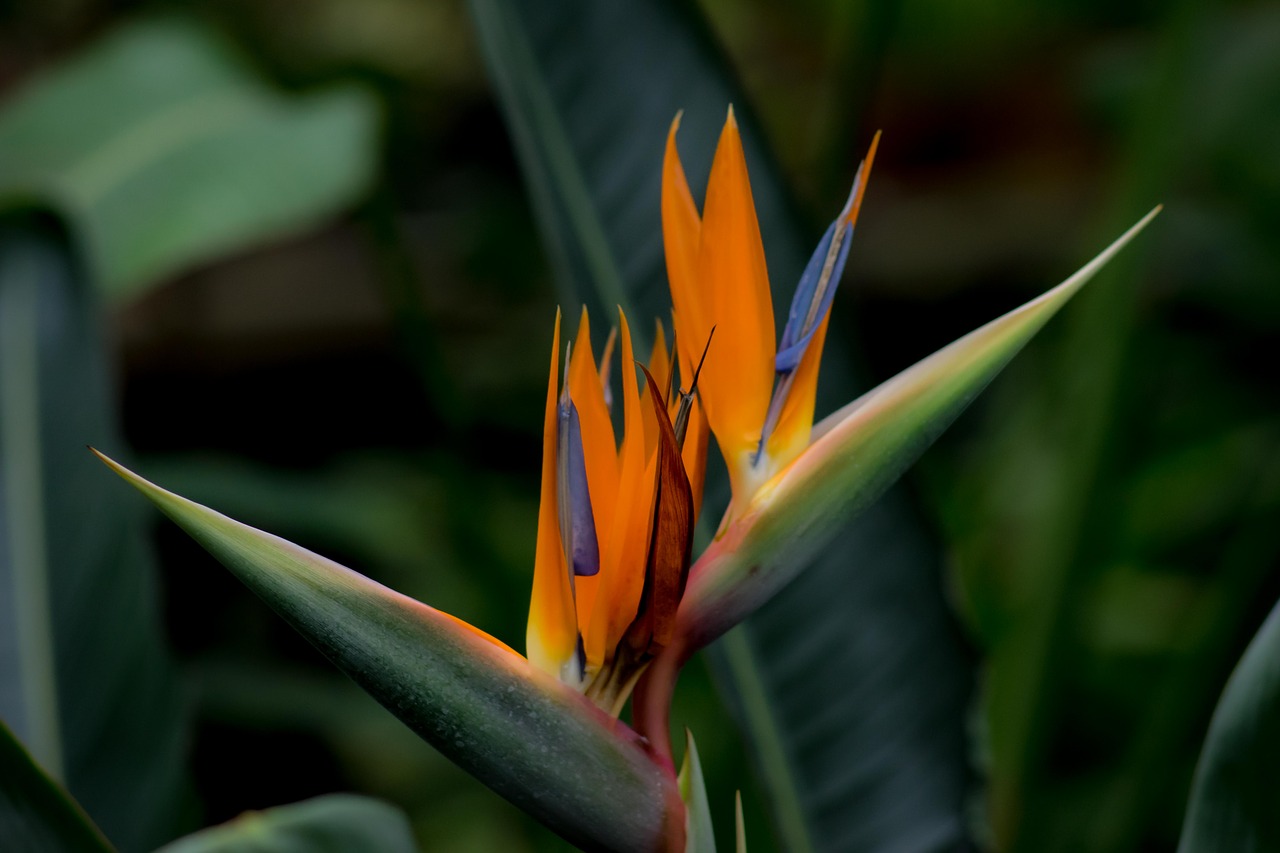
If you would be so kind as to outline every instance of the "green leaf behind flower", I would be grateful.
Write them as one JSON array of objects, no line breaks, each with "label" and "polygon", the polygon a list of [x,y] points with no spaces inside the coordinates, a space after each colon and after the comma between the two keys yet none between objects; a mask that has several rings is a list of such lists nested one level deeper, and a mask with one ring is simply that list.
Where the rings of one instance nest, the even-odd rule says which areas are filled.
[{"label": "green leaf behind flower", "polygon": [[68,246],[46,221],[0,216],[0,714],[45,769],[71,792],[122,851],[149,850],[187,828],[193,793],[186,775],[186,714],[160,624],[153,562],[139,509],[117,500],[84,447],[86,441],[115,442],[116,430],[108,362],[98,324],[97,300]]},{"label": "green leaf behind flower", "polygon": [[1276,772],[1280,764],[1280,607],[1278,603],[1252,641],[1229,680],[1213,716],[1195,774],[1189,804],[1178,851],[1182,853],[1211,853],[1215,851],[1263,851],[1280,849],[1280,812],[1277,808]]},{"label": "green leaf behind flower", "polygon": [[0,721],[0,849],[14,853],[108,853],[113,849],[76,802],[39,767],[4,723]]}]

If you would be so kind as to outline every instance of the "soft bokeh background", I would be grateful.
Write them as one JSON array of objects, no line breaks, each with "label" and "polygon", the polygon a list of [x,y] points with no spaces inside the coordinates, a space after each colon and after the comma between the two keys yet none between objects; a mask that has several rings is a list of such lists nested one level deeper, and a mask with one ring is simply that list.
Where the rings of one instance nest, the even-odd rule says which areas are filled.
[{"label": "soft bokeh background", "polygon": [[[1001,850],[1149,851],[1173,848],[1199,743],[1227,673],[1280,591],[1280,410],[1273,352],[1280,316],[1280,12],[1268,3],[940,2],[707,2],[701,8],[734,66],[816,236],[842,201],[859,156],[876,127],[885,132],[832,333],[854,341],[870,375],[881,379],[1063,278],[1157,201],[1167,209],[1107,280],[1048,328],[920,463],[909,484],[948,555],[947,592],[981,663],[970,728],[988,799],[974,809],[980,837]],[[110,308],[109,326],[126,441],[144,474],[182,493],[333,557],[521,646],[534,541],[545,352],[557,293],[464,3],[448,0],[213,0],[141,3],[63,0],[0,4],[0,100],[128,16],[180,8],[224,35],[291,98],[337,82],[371,91],[382,112],[373,189],[319,226],[186,271]],[[434,753],[345,680],[174,527],[157,522],[166,626],[197,713],[191,757],[207,821],[336,789],[369,792],[405,807],[426,850],[560,850],[560,843]],[[752,851],[774,849],[754,770],[700,662],[682,684],[680,716],[695,728],[714,796],[745,787]]]}]

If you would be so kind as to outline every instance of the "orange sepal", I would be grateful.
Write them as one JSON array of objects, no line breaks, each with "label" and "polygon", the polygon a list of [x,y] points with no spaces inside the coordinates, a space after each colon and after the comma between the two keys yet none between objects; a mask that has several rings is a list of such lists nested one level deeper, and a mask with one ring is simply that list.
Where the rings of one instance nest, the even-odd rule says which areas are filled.
[{"label": "orange sepal", "polygon": [[[655,320],[655,334],[647,366],[648,371],[654,375],[663,403],[667,400],[668,379],[673,378],[671,374],[674,367],[670,362],[670,354],[667,348],[665,330],[660,320]],[[646,416],[644,420],[645,434],[645,448],[646,458],[655,452],[658,444],[659,434],[656,422]],[[639,390],[643,410],[648,410],[652,405],[650,401],[651,390],[647,385]]]},{"label": "orange sepal", "polygon": [[551,366],[544,420],[542,476],[534,574],[526,638],[527,655],[531,664],[557,678],[564,676],[576,653],[578,632],[571,581],[559,530],[556,461],[558,380],[561,312],[557,311],[551,356]]},{"label": "orange sepal", "polygon": [[[709,443],[709,427],[700,397],[695,396],[689,416],[682,456],[693,494],[695,522],[700,513]],[[687,348],[677,341],[676,359],[679,369],[679,387],[682,392],[690,392],[691,388],[701,355],[697,350],[691,354]],[[681,328],[678,314],[673,310],[673,327]],[[678,409],[679,401],[678,395],[673,402],[672,411]]]},{"label": "orange sepal", "polygon": [[686,432],[682,456],[692,493],[695,525],[700,513],[705,478],[707,455],[709,443],[709,430],[707,420],[700,401],[696,398],[693,403]]},{"label": "orange sepal", "polygon": [[598,588],[589,626],[583,637],[589,670],[595,670],[611,659],[618,642],[635,615],[643,587],[647,546],[652,514],[654,491],[654,457],[645,458],[645,412],[641,406],[631,336],[625,316],[620,312],[620,334],[624,419],[618,499],[612,530],[602,552]]},{"label": "orange sepal", "polygon": [[[669,381],[673,379],[671,372],[674,368],[669,350],[663,323],[659,320],[655,320],[655,333],[654,340],[647,365],[648,372],[654,377],[656,385],[664,400],[667,396]],[[647,385],[641,391],[642,399],[645,398],[649,389]]]},{"label": "orange sepal", "polygon": [[676,145],[676,134],[681,118],[677,115],[669,131],[664,158],[661,204],[665,257],[673,308],[677,344],[683,367],[698,355],[697,348],[706,337],[710,327],[707,318],[710,307],[707,292],[698,287],[697,266],[701,227],[700,217],[689,188]]},{"label": "orange sepal", "polygon": [[706,361],[701,386],[708,420],[726,459],[735,493],[740,491],[738,482],[747,469],[758,442],[773,386],[776,333],[764,254],[741,140],[734,115],[730,109],[713,161],[702,221],[697,268],[700,284],[709,290],[711,311],[703,322],[716,327],[715,339]]},{"label": "orange sepal", "polygon": [[[767,451],[776,470],[786,465],[808,446],[812,427],[818,374],[830,315],[829,308],[809,343],[793,376],[789,392],[773,434],[768,438]],[[859,168],[855,181],[856,190],[848,205],[848,211],[843,220],[851,226],[856,226],[881,134],[877,131]],[[839,282],[831,281],[830,286],[835,287]]]},{"label": "orange sepal", "polygon": [[791,386],[776,427],[769,438],[766,450],[772,463],[779,469],[786,465],[808,446],[813,423],[817,384],[823,348],[830,318],[829,310],[816,330],[794,373]]},{"label": "orange sepal", "polygon": [[881,135],[881,131],[877,130],[859,169],[858,180],[859,184],[857,193],[850,207],[846,220],[851,225],[855,226],[859,215],[863,199],[867,188],[869,177],[874,161]]}]

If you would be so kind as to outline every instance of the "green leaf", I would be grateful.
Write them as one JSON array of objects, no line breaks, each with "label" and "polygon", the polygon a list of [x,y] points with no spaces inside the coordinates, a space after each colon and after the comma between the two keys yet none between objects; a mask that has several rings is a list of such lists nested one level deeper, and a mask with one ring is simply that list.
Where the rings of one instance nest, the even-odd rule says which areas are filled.
[{"label": "green leaf", "polygon": [[[779,836],[788,851],[943,849],[963,843],[970,778],[965,728],[972,685],[971,662],[941,590],[941,559],[904,491],[895,488],[843,530],[837,542],[751,619],[709,650],[727,699],[751,742]],[[693,4],[654,0],[607,4],[568,0],[471,0],[470,6],[566,303],[586,302],[597,311],[621,302],[634,317],[665,316],[669,306],[660,228],[660,169],[666,133],[676,112],[683,109],[680,144],[694,197],[702,197],[712,152],[728,104],[735,104],[774,289],[775,316],[785,316],[794,284],[822,231],[798,218],[743,95]],[[852,398],[861,387],[850,374],[845,333],[828,339],[818,411],[829,411]],[[724,481],[708,484],[707,519],[728,496]],[[874,187],[862,217],[876,215]]]},{"label": "green leaf", "polygon": [[1187,814],[1178,849],[1179,853],[1210,853],[1214,851],[1263,851],[1280,849],[1280,812],[1276,808],[1276,769],[1280,764],[1280,604],[1276,605],[1250,644],[1230,678],[1215,711],[1195,773]]},{"label": "green leaf", "polygon": [[686,751],[678,779],[680,794],[685,806],[685,853],[716,853],[716,848],[708,798],[701,765],[692,733],[686,729]]},{"label": "green leaf", "polygon": [[0,713],[46,770],[69,790],[123,851],[150,849],[185,829],[192,796],[185,770],[186,718],[158,619],[153,562],[146,543],[142,513],[118,500],[83,447],[87,441],[116,442],[114,410],[94,300],[64,244],[39,223],[19,220],[0,216]]},{"label": "green leaf", "polygon": [[416,853],[417,848],[409,822],[400,810],[386,803],[367,797],[337,794],[316,798],[259,812],[247,812],[228,822],[185,837],[164,846],[156,853],[341,853],[345,851],[377,851],[381,853]]},{"label": "green leaf", "polygon": [[1066,281],[1032,301],[983,326],[873,389],[815,426],[811,445],[788,467],[759,489],[744,512],[704,553],[692,569],[680,615],[681,629],[694,648],[719,636],[763,604],[805,567],[847,520],[881,496],[1056,312],[1160,211],[1157,207]]},{"label": "green leaf", "polygon": [[370,185],[376,160],[376,110],[369,94],[352,88],[297,98],[265,87],[223,43],[200,25],[173,20],[136,23],[117,29],[85,53],[35,79],[10,99],[0,118],[0,208],[32,204],[51,209],[68,219],[99,285],[113,298],[125,295],[213,257],[308,228],[357,199]]},{"label": "green leaf", "polygon": [[747,853],[747,846],[744,813],[743,812],[741,792],[739,791],[735,793],[735,825],[736,853]]},{"label": "green leaf", "polygon": [[670,807],[677,796],[672,779],[648,756],[634,732],[600,712],[583,697],[530,666],[521,656],[454,619],[290,542],[255,529],[160,488],[102,456],[103,460],[211,553],[344,672],[440,752],[571,842],[594,850],[641,851],[656,850],[666,836]]},{"label": "green leaf", "polygon": [[14,853],[104,853],[114,850],[76,802],[37,765],[4,723],[0,720],[0,849]]}]

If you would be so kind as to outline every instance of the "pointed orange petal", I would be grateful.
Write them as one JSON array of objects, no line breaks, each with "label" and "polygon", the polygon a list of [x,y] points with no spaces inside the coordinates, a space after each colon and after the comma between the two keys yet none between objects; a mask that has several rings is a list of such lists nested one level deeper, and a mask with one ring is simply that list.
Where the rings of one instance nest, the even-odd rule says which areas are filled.
[{"label": "pointed orange petal", "polygon": [[[682,455],[694,498],[695,523],[700,511],[704,485],[709,438],[709,428],[701,397],[695,394],[689,416]],[[687,349],[677,344],[677,358],[679,369],[679,388],[681,393],[697,389],[691,389],[703,352],[696,352],[691,356]],[[672,412],[678,411],[680,400],[679,395],[673,395]],[[703,341],[704,351],[709,351],[708,343]],[[674,310],[673,325],[678,324]]]},{"label": "pointed orange petal", "polygon": [[619,309],[622,379],[624,406],[624,449],[627,438],[643,436],[646,411],[639,405],[640,398],[632,340],[625,315]]},{"label": "pointed orange petal", "polygon": [[816,330],[793,376],[790,390],[775,428],[767,443],[767,452],[776,470],[785,466],[808,446],[813,422],[818,376],[823,348],[830,318],[829,310]]},{"label": "pointed orange petal", "polygon": [[[647,367],[648,371],[653,376],[660,393],[666,396],[672,366],[670,362],[670,354],[663,324],[659,318],[655,322],[655,335]],[[647,385],[641,392],[643,398],[648,389]]]},{"label": "pointed orange petal", "polygon": [[612,396],[610,388],[610,368],[617,337],[617,327],[612,325],[604,346],[600,362],[599,379],[606,406],[611,409],[612,405]]},{"label": "pointed orange petal", "polygon": [[881,131],[877,130],[869,147],[868,151],[859,169],[859,188],[851,206],[847,218],[847,222],[852,225],[856,225],[857,220],[868,183],[869,175],[873,165],[881,135]]},{"label": "pointed orange petal", "polygon": [[710,307],[707,291],[698,287],[697,264],[701,225],[698,212],[690,191],[676,145],[676,134],[681,117],[677,115],[670,128],[664,156],[661,207],[666,264],[676,323],[676,340],[681,350],[682,364],[698,356],[696,349],[705,338],[710,327],[706,319]]},{"label": "pointed orange petal", "polygon": [[700,401],[695,399],[690,414],[682,456],[690,484],[693,497],[694,517],[695,525],[699,516],[703,494],[709,438],[709,430],[706,418]]},{"label": "pointed orange petal", "polygon": [[[590,338],[590,325],[585,306],[582,311],[572,353],[569,374],[570,396],[578,411],[588,485],[598,542],[607,541],[617,497],[618,475],[617,449],[612,422],[595,363]],[[579,614],[587,612],[579,590]]]},{"label": "pointed orange petal", "polygon": [[697,269],[701,284],[710,290],[712,310],[705,322],[716,327],[715,339],[707,358],[701,384],[708,419],[727,462],[735,493],[739,493],[738,481],[747,470],[758,442],[773,385],[776,333],[764,255],[742,146],[734,115],[730,110],[713,162],[704,209]]},{"label": "pointed orange petal", "polygon": [[[655,334],[647,368],[653,376],[665,403],[667,391],[667,382],[673,366],[669,363],[670,355],[668,350],[664,328],[660,320],[655,320]],[[659,433],[656,422],[647,416],[644,420],[645,430],[645,447],[646,457],[656,451],[658,445]],[[651,408],[650,389],[647,385],[640,389],[642,407],[647,411]]]},{"label": "pointed orange petal", "polygon": [[[767,451],[776,470],[786,465],[808,446],[812,427],[817,380],[830,314],[828,307],[827,314],[823,316],[792,377],[788,394],[774,431],[767,441]],[[877,131],[859,168],[855,181],[855,194],[849,201],[844,221],[855,227],[866,190],[881,134]],[[839,281],[832,280],[828,285],[834,289]]]},{"label": "pointed orange petal", "polygon": [[642,590],[654,495],[655,455],[647,460],[644,448],[644,411],[641,406],[631,337],[626,319],[620,312],[620,338],[625,431],[620,455],[621,465],[617,504],[610,536],[603,548],[598,588],[589,626],[583,637],[589,669],[596,669],[612,658],[618,642],[637,611]]},{"label": "pointed orange petal", "polygon": [[542,480],[533,584],[526,638],[527,654],[531,664],[559,679],[573,672],[578,633],[571,580],[560,538],[557,504],[556,461],[560,314],[557,310],[551,357],[551,366],[544,421]]},{"label": "pointed orange petal", "polygon": [[[597,574],[588,576],[578,576],[574,578],[574,592],[577,621],[584,635],[584,641],[590,625],[595,603],[600,586],[601,576],[598,572]],[[591,673],[590,667],[588,667],[588,679]]]}]

